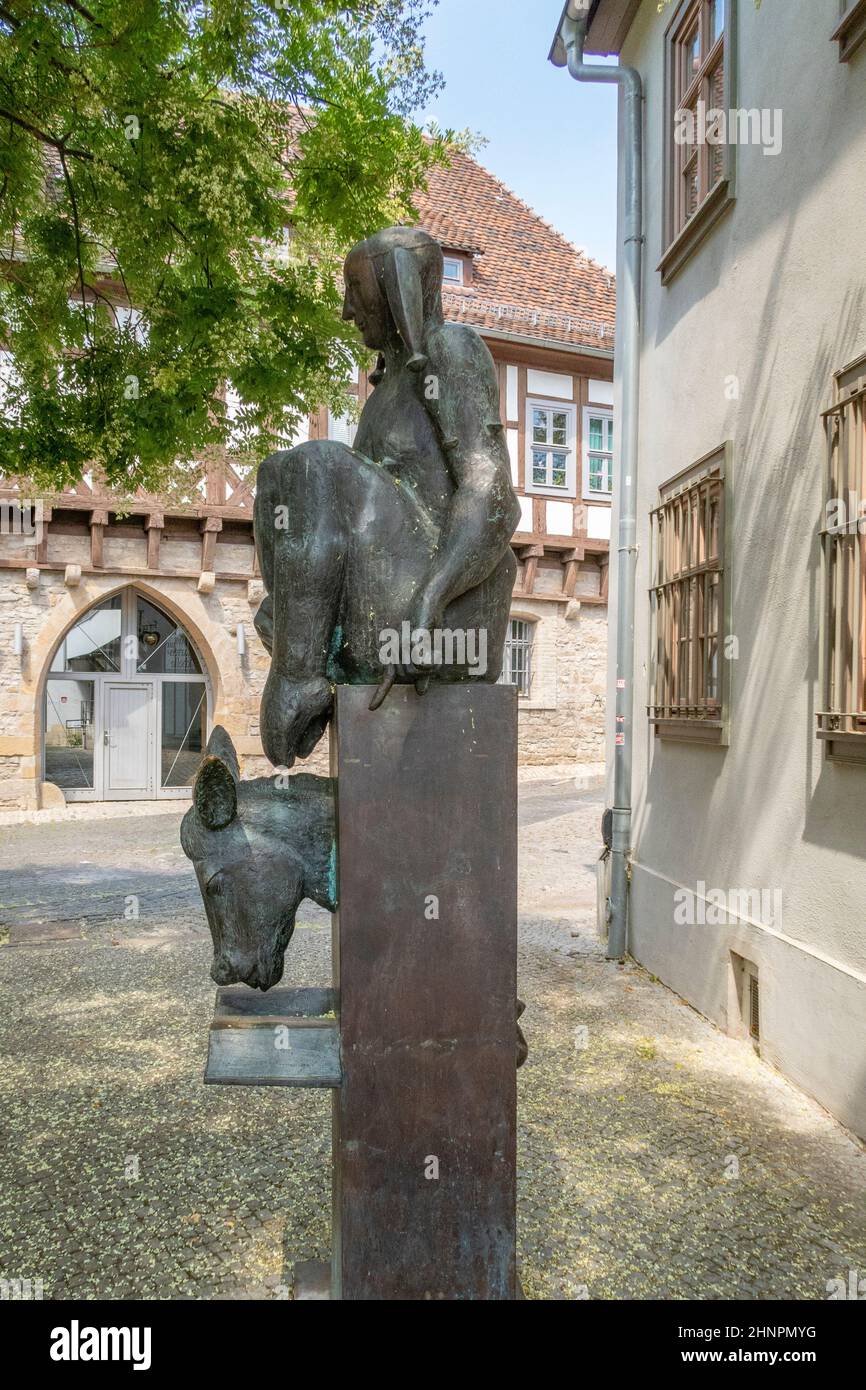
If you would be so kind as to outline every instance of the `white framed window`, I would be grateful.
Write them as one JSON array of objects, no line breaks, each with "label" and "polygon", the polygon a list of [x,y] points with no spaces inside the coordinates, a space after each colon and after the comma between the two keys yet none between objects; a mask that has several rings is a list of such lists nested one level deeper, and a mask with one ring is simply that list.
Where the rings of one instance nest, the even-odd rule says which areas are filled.
[{"label": "white framed window", "polygon": [[327,439],[340,442],[352,447],[358,426],[358,420],[348,414],[338,415],[328,411]]},{"label": "white framed window", "polygon": [[576,488],[575,449],[576,411],[572,405],[529,398],[527,402],[525,492],[556,496],[575,496]]},{"label": "white framed window", "polygon": [[589,500],[596,498],[610,498],[612,494],[613,472],[613,411],[586,406],[583,411],[583,498]]},{"label": "white framed window", "polygon": [[463,260],[457,257],[449,257],[444,257],[443,275],[443,279],[446,283],[462,285],[464,281],[463,268]]}]

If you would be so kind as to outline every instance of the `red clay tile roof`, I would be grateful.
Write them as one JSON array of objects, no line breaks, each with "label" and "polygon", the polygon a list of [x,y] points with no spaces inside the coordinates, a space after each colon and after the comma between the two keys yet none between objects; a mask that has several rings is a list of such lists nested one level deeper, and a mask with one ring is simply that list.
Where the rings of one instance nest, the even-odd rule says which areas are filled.
[{"label": "red clay tile roof", "polygon": [[[443,285],[443,307],[447,317],[483,328],[549,341],[613,349],[615,320],[615,275],[578,249],[472,157],[453,150],[450,165],[433,167],[427,188],[414,194],[421,227],[439,240],[444,249],[473,255],[472,285]],[[289,133],[299,131],[301,121],[315,115],[306,109],[289,115]]]},{"label": "red clay tile roof", "polygon": [[415,194],[422,227],[436,237],[447,251],[477,248],[469,287],[446,285],[442,293],[446,316],[482,327],[537,338],[613,349],[615,310],[615,280],[612,273],[581,252],[469,155],[454,151],[449,168],[437,166],[430,175],[428,189]]}]

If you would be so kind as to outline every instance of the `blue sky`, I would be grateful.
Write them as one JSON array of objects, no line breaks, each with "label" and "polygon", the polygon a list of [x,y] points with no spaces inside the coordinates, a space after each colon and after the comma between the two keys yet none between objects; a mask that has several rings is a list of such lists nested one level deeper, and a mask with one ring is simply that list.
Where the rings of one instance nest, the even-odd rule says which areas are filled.
[{"label": "blue sky", "polygon": [[615,261],[616,185],[616,89],[578,84],[546,60],[563,0],[441,0],[426,24],[428,65],[444,73],[446,88],[424,115],[444,128],[472,128],[490,140],[477,156],[492,172],[577,245],[612,269]]}]

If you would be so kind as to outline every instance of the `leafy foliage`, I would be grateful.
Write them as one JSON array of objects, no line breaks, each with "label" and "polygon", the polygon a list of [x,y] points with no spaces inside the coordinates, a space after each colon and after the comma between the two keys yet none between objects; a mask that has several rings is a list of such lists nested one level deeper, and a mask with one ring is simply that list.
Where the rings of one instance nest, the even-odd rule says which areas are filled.
[{"label": "leafy foliage", "polygon": [[[348,245],[390,221],[411,216],[411,198],[433,160],[444,159],[449,133],[426,139],[410,117],[441,82],[425,68],[419,30],[433,0],[242,0],[0,0],[0,338],[10,353],[0,380],[0,473],[26,475],[42,486],[63,487],[96,465],[115,488],[162,487],[176,465],[217,446],[262,458],[316,405],[343,405],[342,384],[360,350],[353,328],[340,322],[339,264]],[[227,380],[244,403],[232,420],[221,397]]]}]

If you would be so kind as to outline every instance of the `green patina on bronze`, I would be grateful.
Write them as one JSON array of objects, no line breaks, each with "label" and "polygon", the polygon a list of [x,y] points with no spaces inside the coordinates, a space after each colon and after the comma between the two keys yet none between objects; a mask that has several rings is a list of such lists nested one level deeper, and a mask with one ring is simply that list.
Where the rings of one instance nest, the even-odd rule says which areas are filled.
[{"label": "green patina on bronze", "polygon": [[[516,566],[509,540],[520,516],[499,411],[498,383],[492,358],[476,332],[464,324],[445,323],[441,304],[442,252],[432,237],[414,228],[390,227],[353,248],[346,260],[344,318],[355,321],[366,345],[379,351],[379,361],[353,446],[318,440],[269,456],[258,473],[254,534],[266,593],[254,622],[272,662],[262,701],[260,726],[264,751],[277,768],[288,768],[312,752],[330,721],[335,685],[380,684],[381,699],[393,682],[425,690],[428,682],[497,681]],[[182,830],[183,849],[194,861],[214,941],[213,978],[221,985],[240,981],[266,990],[279,980],[298,905],[305,896],[333,910],[338,899],[333,780],[311,776],[241,781],[232,741],[218,728],[211,738]],[[416,658],[382,667],[382,633],[410,630],[484,633],[486,665],[464,659]]]}]

